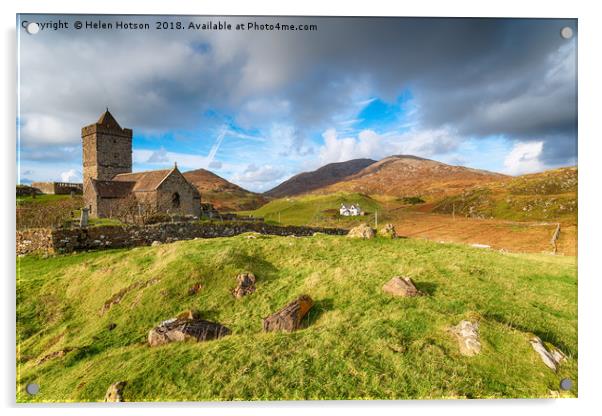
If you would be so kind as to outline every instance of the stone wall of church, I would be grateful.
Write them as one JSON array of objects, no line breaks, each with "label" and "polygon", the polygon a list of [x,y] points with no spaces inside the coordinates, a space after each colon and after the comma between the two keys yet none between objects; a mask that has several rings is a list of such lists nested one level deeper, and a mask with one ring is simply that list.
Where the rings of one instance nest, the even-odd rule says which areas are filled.
[{"label": "stone wall of church", "polygon": [[200,218],[200,197],[198,192],[184,177],[180,172],[176,170],[166,178],[157,190],[156,198],[158,211],[163,212],[167,212],[171,214],[192,215]]}]

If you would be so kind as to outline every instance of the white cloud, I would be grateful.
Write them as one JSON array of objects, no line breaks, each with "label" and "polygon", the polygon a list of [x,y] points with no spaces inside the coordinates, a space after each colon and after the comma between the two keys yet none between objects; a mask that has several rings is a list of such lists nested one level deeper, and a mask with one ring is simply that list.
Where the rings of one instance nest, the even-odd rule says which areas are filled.
[{"label": "white cloud", "polygon": [[382,134],[377,133],[371,130],[363,130],[355,137],[351,136],[339,138],[337,129],[328,129],[323,134],[324,144],[319,150],[319,161],[321,165],[329,163],[345,161],[360,158],[366,158],[379,159],[396,154],[405,154],[424,157],[429,157],[449,152],[458,146],[460,141],[453,131],[447,128],[430,130],[418,130],[414,129],[404,132],[389,132]]},{"label": "white cloud", "polygon": [[241,186],[258,191],[263,191],[271,188],[279,183],[286,173],[282,169],[269,165],[258,166],[254,164],[249,164],[242,172],[234,174],[231,179],[234,183],[241,184]]},{"label": "white cloud", "polygon": [[167,152],[165,148],[162,147],[158,150],[153,152],[147,160],[146,162],[149,163],[165,163],[169,162],[169,160],[167,156]]},{"label": "white cloud", "polygon": [[22,137],[27,145],[46,144],[54,145],[72,143],[79,138],[80,130],[68,121],[62,120],[54,116],[36,113],[27,115],[23,120],[20,130]]},{"label": "white cloud", "polygon": [[513,148],[508,154],[504,160],[505,172],[512,175],[517,175],[538,172],[545,170],[545,166],[539,159],[543,150],[543,141],[537,142],[520,142],[515,144]]},{"label": "white cloud", "polygon": [[62,183],[63,182],[80,182],[82,181],[82,177],[81,172],[78,171],[74,169],[70,169],[70,170],[63,172],[60,175]]}]

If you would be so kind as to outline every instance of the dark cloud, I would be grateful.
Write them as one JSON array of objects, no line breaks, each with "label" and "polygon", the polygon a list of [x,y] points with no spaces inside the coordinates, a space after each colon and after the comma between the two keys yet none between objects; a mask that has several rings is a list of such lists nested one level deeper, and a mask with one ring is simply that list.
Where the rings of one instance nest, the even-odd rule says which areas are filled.
[{"label": "dark cloud", "polygon": [[[203,32],[191,31],[107,32],[45,31],[35,36],[21,36],[21,117],[24,122],[49,128],[23,132],[24,146],[43,152],[58,143],[79,144],[79,127],[94,121],[105,106],[110,106],[124,125],[147,131],[166,131],[172,129],[193,129],[210,121],[207,110],[230,115],[244,126],[267,130],[274,122],[291,123],[294,133],[285,152],[307,153],[313,150],[306,145],[308,134],[331,127],[334,117],[357,112],[357,102],[375,95],[393,103],[403,91],[411,91],[416,109],[415,120],[422,129],[452,128],[458,137],[484,137],[499,134],[516,141],[544,141],[542,160],[561,164],[576,157],[576,40],[563,40],[558,33],[566,25],[576,28],[576,20],[544,19],[419,19],[373,18],[226,18],[234,24],[246,21],[318,24],[317,32]],[[59,16],[31,17],[27,20],[57,20]],[[156,17],[136,17],[129,20],[155,22]],[[99,20],[79,16],[77,20]],[[75,17],[60,18],[74,22]]]}]

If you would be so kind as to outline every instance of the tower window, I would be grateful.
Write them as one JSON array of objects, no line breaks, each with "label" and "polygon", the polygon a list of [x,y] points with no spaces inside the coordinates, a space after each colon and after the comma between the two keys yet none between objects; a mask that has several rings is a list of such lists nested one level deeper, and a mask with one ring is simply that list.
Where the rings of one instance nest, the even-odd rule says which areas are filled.
[{"label": "tower window", "polygon": [[175,208],[179,208],[180,206],[180,197],[179,193],[175,192],[172,196],[172,207]]}]

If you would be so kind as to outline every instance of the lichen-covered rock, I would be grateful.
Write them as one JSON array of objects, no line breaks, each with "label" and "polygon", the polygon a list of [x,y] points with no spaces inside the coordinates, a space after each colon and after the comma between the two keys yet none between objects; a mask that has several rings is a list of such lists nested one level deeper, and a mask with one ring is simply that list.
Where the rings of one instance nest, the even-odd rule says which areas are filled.
[{"label": "lichen-covered rock", "polygon": [[398,276],[391,279],[383,285],[382,290],[386,293],[396,296],[405,297],[410,297],[419,296],[423,294],[416,288],[414,283],[411,278],[402,276]]},{"label": "lichen-covered rock", "polygon": [[161,241],[156,240],[152,242],[151,246],[153,247],[160,246],[162,244]]},{"label": "lichen-covered rock", "polygon": [[191,311],[187,311],[174,318],[164,321],[159,325],[149,331],[148,338],[148,342],[151,347],[162,345],[172,342],[178,342],[188,340],[193,340],[198,342],[222,338],[231,333],[230,329],[220,324],[200,319]]},{"label": "lichen-covered rock", "polygon": [[397,238],[397,234],[395,228],[393,224],[389,223],[384,226],[381,230],[380,234],[388,238],[394,239]]},{"label": "lichen-covered rock", "polygon": [[366,224],[360,224],[360,225],[353,228],[348,232],[347,237],[353,238],[370,239],[374,238],[375,237],[375,233],[373,229]]},{"label": "lichen-covered rock", "polygon": [[463,319],[458,325],[450,328],[450,332],[457,337],[459,345],[460,353],[465,356],[473,356],[479,354],[481,350],[481,345],[478,330],[480,325],[476,322],[474,323]]},{"label": "lichen-covered rock", "polygon": [[559,365],[566,357],[564,353],[555,347],[549,348],[545,346],[540,338],[536,336],[531,336],[530,343],[535,351],[538,353],[541,359],[545,365],[556,372]]},{"label": "lichen-covered rock", "polygon": [[124,402],[122,392],[126,384],[126,381],[120,381],[110,385],[105,395],[104,402]]},{"label": "lichen-covered rock", "polygon": [[237,277],[237,285],[232,294],[237,298],[241,298],[249,294],[253,293],[256,289],[255,284],[256,282],[256,278],[254,274],[249,272],[240,273]]}]

